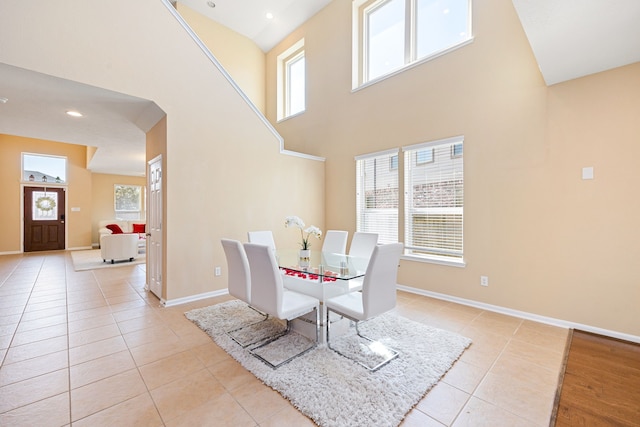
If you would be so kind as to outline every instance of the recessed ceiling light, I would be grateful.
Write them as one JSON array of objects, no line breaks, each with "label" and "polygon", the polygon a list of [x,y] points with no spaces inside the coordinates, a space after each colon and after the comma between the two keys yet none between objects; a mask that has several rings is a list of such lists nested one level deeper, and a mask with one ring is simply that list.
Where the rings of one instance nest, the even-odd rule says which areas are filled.
[{"label": "recessed ceiling light", "polygon": [[8,102],[8,98],[2,97],[0,97],[0,103],[2,103],[3,104]]},{"label": "recessed ceiling light", "polygon": [[265,16],[266,16],[267,19],[273,19],[274,17],[274,16],[271,12],[267,12]]},{"label": "recessed ceiling light", "polygon": [[216,7],[216,4],[212,1],[208,1],[207,4],[209,7],[214,8]]},{"label": "recessed ceiling light", "polygon": [[67,111],[66,114],[73,117],[81,117],[83,116],[80,112],[71,110],[69,111]]}]

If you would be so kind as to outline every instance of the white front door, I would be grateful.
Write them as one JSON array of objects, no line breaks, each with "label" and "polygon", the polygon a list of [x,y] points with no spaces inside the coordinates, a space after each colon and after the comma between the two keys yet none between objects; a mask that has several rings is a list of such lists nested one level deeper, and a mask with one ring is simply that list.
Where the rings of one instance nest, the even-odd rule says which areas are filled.
[{"label": "white front door", "polygon": [[162,156],[158,156],[148,163],[148,171],[147,175],[149,192],[147,230],[147,265],[148,285],[150,290],[157,296],[162,299],[162,269],[163,261],[162,254],[163,250],[162,237],[163,207],[162,200]]}]

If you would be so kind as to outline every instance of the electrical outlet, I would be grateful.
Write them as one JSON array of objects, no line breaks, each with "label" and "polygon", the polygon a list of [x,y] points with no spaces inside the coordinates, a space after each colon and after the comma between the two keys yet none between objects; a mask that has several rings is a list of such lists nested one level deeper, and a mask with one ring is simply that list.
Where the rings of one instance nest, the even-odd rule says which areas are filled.
[{"label": "electrical outlet", "polygon": [[215,267],[215,276],[221,276],[221,267]]},{"label": "electrical outlet", "polygon": [[480,285],[483,286],[487,287],[489,285],[489,281],[488,276],[481,276],[480,279]]}]

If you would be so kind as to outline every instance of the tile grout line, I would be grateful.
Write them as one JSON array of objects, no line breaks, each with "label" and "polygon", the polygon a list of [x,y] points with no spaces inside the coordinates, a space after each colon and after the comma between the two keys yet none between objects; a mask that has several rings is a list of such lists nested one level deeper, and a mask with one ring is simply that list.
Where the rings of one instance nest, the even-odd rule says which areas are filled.
[{"label": "tile grout line", "polygon": [[71,256],[69,252],[65,256],[65,271],[64,269],[65,279],[66,315],[67,323],[66,321],[67,331],[67,357],[68,389],[68,415],[69,425],[72,425],[72,412],[71,379],[71,358],[70,351],[71,349],[69,323],[69,284],[68,282],[69,278],[67,273],[68,263]]},{"label": "tile grout line", "polygon": [[[14,340],[25,313],[29,300],[32,296],[35,285],[42,269],[42,265],[44,264],[44,256],[39,268],[38,273],[33,280],[33,284],[29,285],[30,287],[29,296],[26,300],[24,304],[23,309],[15,329],[13,332],[12,337],[8,344],[7,350],[4,355],[0,364],[0,366],[4,366],[4,362],[9,351],[12,347],[12,344]],[[18,268],[24,260],[24,256],[16,265],[5,281],[2,283],[4,284]]]},{"label": "tile grout line", "polygon": [[[484,374],[482,378],[478,383],[473,389],[468,398],[464,404],[461,409],[456,415],[452,421],[451,426],[456,422],[471,399],[471,398],[475,398],[483,401],[493,406],[500,408],[501,407],[492,402],[487,401],[475,395],[476,392],[479,388],[485,381],[488,376],[496,365],[501,356],[505,353],[506,349],[518,330],[521,326],[523,322],[520,318],[520,322],[511,335],[507,340],[503,347],[497,356],[496,356],[491,365]],[[487,310],[482,310],[474,319],[474,320],[481,316]],[[520,418],[525,419],[518,415],[511,412],[512,411],[506,411]],[[468,324],[470,324],[474,321],[472,321]]]},{"label": "tile grout line", "polygon": [[[151,391],[145,381],[140,370],[140,366],[136,363],[130,348],[123,336],[124,335],[119,323],[113,315],[113,311],[99,279],[92,269],[91,273],[96,285],[99,289],[101,295],[107,307],[109,307],[110,314],[117,328],[118,328],[119,336],[123,338],[129,354],[132,360],[134,361],[135,369],[140,377],[146,389],[146,393],[153,403],[154,407],[163,423],[163,425],[166,425],[165,421],[162,416],[151,394]],[[143,395],[144,393],[131,397],[121,402],[116,403],[108,407],[100,409],[99,411],[92,413],[78,420],[72,420],[70,414],[70,419],[72,423],[87,418],[131,400]],[[129,287],[134,288],[127,279],[125,281]],[[142,299],[142,297],[136,292],[137,296]],[[101,380],[97,380],[92,383],[100,381]]]}]

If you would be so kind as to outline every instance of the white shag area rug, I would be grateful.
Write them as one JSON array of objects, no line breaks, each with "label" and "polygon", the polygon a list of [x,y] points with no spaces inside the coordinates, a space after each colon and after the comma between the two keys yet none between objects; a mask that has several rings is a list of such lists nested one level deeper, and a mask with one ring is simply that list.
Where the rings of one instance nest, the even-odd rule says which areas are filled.
[{"label": "white shag area rug", "polygon": [[95,250],[72,251],[70,252],[75,272],[76,271],[81,271],[95,269],[121,267],[142,264],[146,263],[146,257],[145,253],[139,253],[133,261],[129,262],[129,260],[116,260],[114,264],[111,264],[110,260],[103,262],[100,249],[93,249]]},{"label": "white shag area rug", "polygon": [[[471,340],[460,335],[428,326],[388,312],[360,325],[361,333],[399,351],[400,356],[373,373],[322,345],[274,370],[250,354],[248,349],[243,348],[225,332],[260,320],[264,318],[238,299],[220,304],[189,311],[184,315],[209,334],[215,342],[263,382],[291,401],[294,406],[320,426],[331,427],[398,426],[405,416],[443,376],[471,343]],[[297,352],[310,342],[304,337],[294,333],[290,338],[272,343],[262,356],[273,362],[279,360],[294,347]],[[340,346],[342,351],[359,351],[358,336],[350,331],[334,342],[332,334],[332,346]],[[240,332],[249,335],[259,328],[255,327],[249,332]],[[263,323],[266,327],[273,328],[273,324]],[[251,340],[250,336],[242,336],[246,340]]]}]

